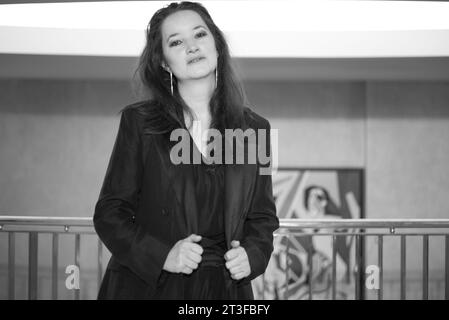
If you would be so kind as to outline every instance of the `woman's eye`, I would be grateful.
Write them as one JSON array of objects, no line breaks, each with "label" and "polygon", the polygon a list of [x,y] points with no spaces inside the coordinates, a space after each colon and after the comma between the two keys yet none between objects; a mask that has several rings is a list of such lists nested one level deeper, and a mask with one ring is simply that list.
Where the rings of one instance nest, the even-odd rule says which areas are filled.
[{"label": "woman's eye", "polygon": [[207,33],[203,31],[196,34],[197,39],[198,38],[206,36],[207,34]]},{"label": "woman's eye", "polygon": [[180,40],[176,40],[171,42],[170,42],[169,46],[171,47],[179,45],[181,42]]}]

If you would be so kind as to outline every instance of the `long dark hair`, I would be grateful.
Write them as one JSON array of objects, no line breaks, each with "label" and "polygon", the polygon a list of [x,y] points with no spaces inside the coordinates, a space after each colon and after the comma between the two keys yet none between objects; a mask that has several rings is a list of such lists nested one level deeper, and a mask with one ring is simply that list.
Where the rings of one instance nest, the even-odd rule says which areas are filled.
[{"label": "long dark hair", "polygon": [[151,97],[149,104],[139,110],[146,115],[146,133],[161,133],[183,124],[183,110],[192,116],[189,109],[177,90],[176,81],[174,81],[173,96],[171,92],[169,73],[164,70],[161,65],[164,60],[162,46],[162,38],[161,27],[163,22],[169,15],[182,10],[190,10],[199,14],[213,35],[218,55],[217,68],[218,76],[217,87],[214,91],[209,104],[211,116],[211,126],[221,131],[225,128],[241,128],[243,123],[243,107],[247,105],[246,97],[242,85],[238,80],[232,67],[231,58],[226,40],[220,29],[216,26],[207,10],[201,4],[193,2],[182,2],[178,3],[172,3],[156,12],[151,19],[146,29],[146,45],[140,57],[138,66],[135,73],[139,74],[142,84]]}]

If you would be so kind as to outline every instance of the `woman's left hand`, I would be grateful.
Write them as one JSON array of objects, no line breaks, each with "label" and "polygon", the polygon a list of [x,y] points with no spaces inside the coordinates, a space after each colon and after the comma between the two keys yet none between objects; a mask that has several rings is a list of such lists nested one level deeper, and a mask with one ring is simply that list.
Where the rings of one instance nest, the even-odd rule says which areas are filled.
[{"label": "woman's left hand", "polygon": [[225,257],[226,262],[225,264],[226,268],[230,271],[232,279],[239,280],[244,278],[250,275],[251,271],[248,256],[244,248],[240,246],[240,242],[234,239],[231,243],[232,249],[226,252]]}]

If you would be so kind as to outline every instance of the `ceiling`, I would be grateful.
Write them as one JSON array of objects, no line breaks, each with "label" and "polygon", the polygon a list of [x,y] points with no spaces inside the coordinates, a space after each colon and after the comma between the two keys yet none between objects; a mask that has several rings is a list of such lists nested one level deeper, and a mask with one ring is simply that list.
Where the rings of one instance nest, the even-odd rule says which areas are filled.
[{"label": "ceiling", "polygon": [[[350,80],[370,79],[375,80],[449,80],[449,2],[391,1],[286,1],[267,1],[202,1],[226,36],[238,70],[244,79],[305,80],[309,79]],[[131,77],[138,57],[145,43],[145,28],[152,13],[169,2],[165,1],[110,1],[106,2],[58,1],[5,1],[16,5],[0,5],[0,78],[66,78],[127,79]]]}]

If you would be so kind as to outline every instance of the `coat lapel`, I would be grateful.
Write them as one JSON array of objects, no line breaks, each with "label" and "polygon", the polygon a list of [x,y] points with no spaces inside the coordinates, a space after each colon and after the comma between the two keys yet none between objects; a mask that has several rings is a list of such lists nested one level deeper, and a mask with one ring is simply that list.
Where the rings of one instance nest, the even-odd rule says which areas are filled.
[{"label": "coat lapel", "polygon": [[170,141],[170,133],[158,135],[158,144],[160,151],[161,165],[164,167],[162,171],[166,174],[166,178],[162,183],[161,187],[166,191],[167,197],[166,204],[176,200],[180,214],[181,212],[179,229],[182,234],[186,236],[198,232],[197,211],[197,206],[194,181],[193,166],[188,164],[174,164],[170,158],[170,151],[177,141]]},{"label": "coat lapel", "polygon": [[[225,234],[226,238],[228,249],[232,246],[230,244],[232,240],[242,240],[240,239],[234,239],[236,230],[239,224],[242,223],[242,216],[246,213],[249,208],[256,175],[257,166],[254,164],[236,164],[234,160],[234,164],[225,165],[225,184],[224,207]],[[248,150],[248,142],[244,139],[244,146],[245,150]],[[231,143],[231,141],[227,141],[224,143]]]}]

